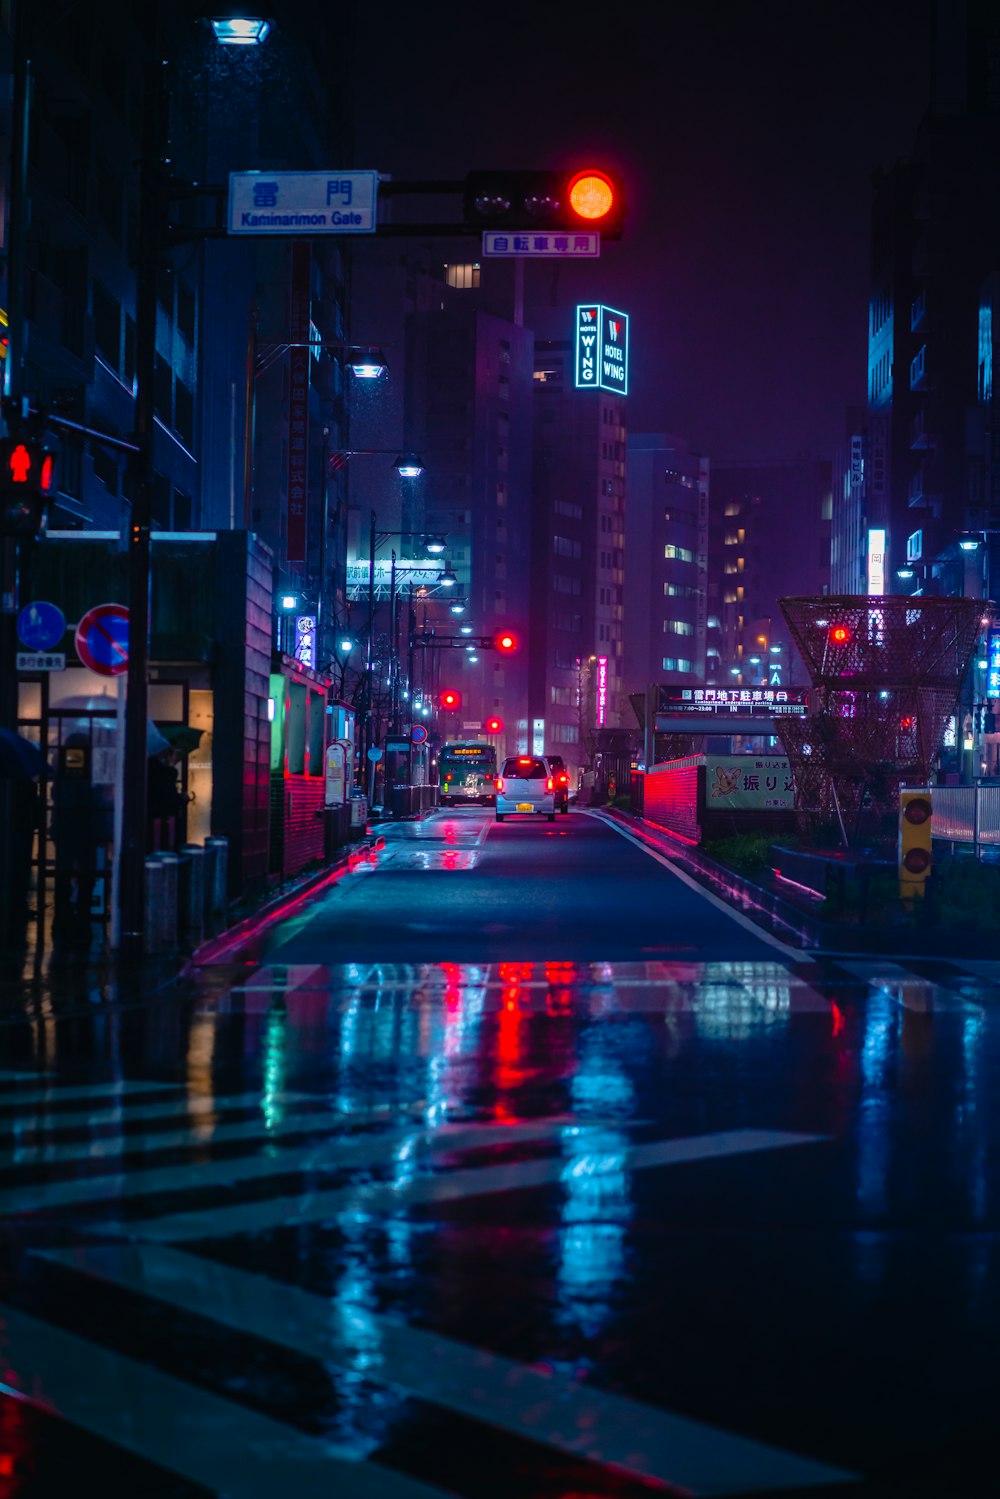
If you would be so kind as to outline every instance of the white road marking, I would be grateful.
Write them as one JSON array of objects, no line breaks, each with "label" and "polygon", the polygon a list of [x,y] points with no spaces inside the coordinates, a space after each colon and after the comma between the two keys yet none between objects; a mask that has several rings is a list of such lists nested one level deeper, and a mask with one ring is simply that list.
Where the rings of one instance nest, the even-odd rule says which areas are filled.
[{"label": "white road marking", "polygon": [[295,1494],[296,1499],[329,1499],[336,1493],[353,1499],[447,1499],[444,1491],[377,1464],[358,1460],[351,1452],[326,1439],[316,1439],[250,1409],[11,1308],[0,1305],[0,1344],[5,1372],[1,1390],[117,1446],[228,1499],[272,1499],[276,1491]]},{"label": "white road marking", "polygon": [[125,1290],[147,1296],[296,1353],[395,1386],[446,1409],[637,1478],[677,1486],[694,1495],[722,1495],[844,1482],[854,1475],[677,1414],[581,1384],[380,1315],[366,1317],[363,1348],[330,1313],[331,1300],[274,1280],[159,1246],[141,1245],[40,1251],[41,1257]]},{"label": "white road marking", "polygon": [[[22,1137],[42,1134],[47,1137],[60,1135],[75,1129],[108,1125],[126,1125],[132,1122],[171,1118],[188,1119],[194,1128],[200,1127],[210,1116],[261,1107],[262,1095],[259,1090],[252,1093],[219,1097],[203,1094],[187,1094],[164,1102],[135,1105],[121,1103],[111,1108],[99,1108],[51,1114],[46,1112],[8,1119],[0,1118],[0,1141],[6,1136]],[[289,1093],[275,1096],[274,1103],[283,1106],[298,1102],[315,1101],[316,1095]],[[354,1122],[353,1116],[337,1115],[341,1122]]]},{"label": "white road marking", "polygon": [[[407,1207],[532,1188],[560,1182],[567,1166],[564,1157],[557,1157],[477,1168],[460,1169],[444,1174],[419,1173],[400,1184],[388,1182],[369,1183],[255,1202],[172,1214],[123,1223],[101,1223],[86,1229],[95,1235],[177,1242],[229,1236],[328,1220],[343,1211],[390,1214]],[[743,1129],[637,1145],[626,1151],[625,1169],[638,1169],[697,1161],[820,1142],[824,1136],[776,1131]]]},{"label": "white road marking", "polygon": [[590,809],[579,810],[612,829],[671,872],[674,876],[727,917],[742,927],[760,941],[777,949],[791,961],[803,958],[803,950],[791,946],[757,925],[746,916],[702,886],[657,849],[645,843],[628,829],[618,824],[615,820]]},{"label": "white road marking", "polygon": [[25,1091],[20,1090],[0,1098],[0,1110],[7,1112],[21,1108],[27,1103],[49,1106],[66,1101],[78,1101],[89,1098],[108,1099],[118,1096],[132,1096],[145,1093],[173,1091],[176,1095],[183,1085],[167,1082],[118,1081],[100,1084],[57,1086]]},{"label": "white road marking", "polygon": [[0,1069],[0,1082],[23,1082],[27,1081],[36,1082],[53,1075],[47,1072],[32,1072]]},{"label": "white road marking", "polygon": [[[305,1147],[273,1150],[214,1162],[132,1170],[123,1165],[114,1175],[86,1176],[45,1184],[9,1188],[0,1192],[0,1214],[18,1215],[115,1198],[127,1198],[170,1192],[196,1191],[275,1176],[307,1174],[313,1171],[376,1166],[392,1159],[393,1146],[407,1145],[415,1151],[414,1164],[419,1158],[419,1151],[453,1151],[519,1140],[544,1140],[558,1135],[566,1127],[567,1119],[552,1119],[515,1125],[475,1124],[398,1131],[380,1136],[337,1136]],[[338,1122],[332,1113],[327,1120],[333,1126]]]}]

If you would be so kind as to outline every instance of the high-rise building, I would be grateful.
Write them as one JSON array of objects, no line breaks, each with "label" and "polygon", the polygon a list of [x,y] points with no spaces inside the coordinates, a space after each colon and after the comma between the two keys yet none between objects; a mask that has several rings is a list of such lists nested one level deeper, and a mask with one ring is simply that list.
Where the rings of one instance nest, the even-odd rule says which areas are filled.
[{"label": "high-rise building", "polygon": [[[569,764],[582,768],[591,762],[602,729],[613,729],[632,718],[625,696],[624,657],[625,511],[627,440],[624,397],[603,388],[580,388],[575,375],[577,352],[571,338],[536,340],[534,378],[534,452],[531,512],[531,579],[529,711],[530,735],[524,748],[559,752]],[[562,314],[569,322],[573,312],[566,308]]]},{"label": "high-rise building", "polygon": [[625,545],[624,682],[628,694],[644,691],[649,683],[702,684],[707,679],[710,650],[714,666],[719,656],[719,644],[707,640],[708,607],[709,459],[690,451],[682,439],[661,434],[628,434],[628,514]]},{"label": "high-rise building", "polygon": [[723,462],[713,464],[709,612],[720,619],[722,679],[746,684],[787,685],[795,667],[779,601],[784,596],[821,594],[829,591],[832,499],[832,464],[826,460],[798,459],[780,463],[736,465]]}]

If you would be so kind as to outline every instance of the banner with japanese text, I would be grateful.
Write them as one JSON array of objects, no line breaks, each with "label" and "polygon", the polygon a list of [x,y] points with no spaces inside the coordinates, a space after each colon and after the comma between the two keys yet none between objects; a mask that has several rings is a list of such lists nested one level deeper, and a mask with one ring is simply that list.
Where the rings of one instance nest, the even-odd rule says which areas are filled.
[{"label": "banner with japanese text", "polygon": [[787,758],[762,755],[745,755],[721,756],[710,754],[705,756],[705,810],[791,810],[794,805],[792,776]]}]

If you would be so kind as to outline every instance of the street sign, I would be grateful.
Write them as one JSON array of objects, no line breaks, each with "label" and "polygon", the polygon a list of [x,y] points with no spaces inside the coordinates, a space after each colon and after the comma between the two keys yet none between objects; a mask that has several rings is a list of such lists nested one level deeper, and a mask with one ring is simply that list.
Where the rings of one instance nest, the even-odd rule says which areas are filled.
[{"label": "street sign", "polygon": [[232,234],[291,235],[298,237],[310,235],[375,233],[376,226],[378,173],[374,171],[349,171],[332,170],[308,172],[230,172],[228,232]]},{"label": "street sign", "polygon": [[66,665],[66,658],[65,653],[59,653],[43,651],[26,651],[16,653],[16,670],[28,672],[55,671],[65,670]]},{"label": "street sign", "polygon": [[381,748],[377,746],[371,746],[367,752],[367,757],[373,764],[378,762],[383,757],[383,752]]},{"label": "street sign", "polygon": [[601,236],[599,232],[547,232],[525,231],[521,232],[491,230],[483,232],[482,255],[486,257],[592,258],[599,257],[601,252]]},{"label": "street sign", "polygon": [[61,641],[66,629],[66,621],[63,612],[54,604],[44,601],[36,601],[25,606],[20,612],[17,619],[17,637],[29,651],[47,652]]},{"label": "street sign", "polygon": [[410,732],[410,738],[414,744],[420,744],[425,742],[428,737],[428,731],[424,726],[419,724],[413,726]]},{"label": "street sign", "polygon": [[77,653],[82,663],[92,671],[105,676],[118,676],[127,670],[129,639],[129,612],[127,606],[117,603],[106,603],[94,607],[85,614],[77,626],[75,640]]}]

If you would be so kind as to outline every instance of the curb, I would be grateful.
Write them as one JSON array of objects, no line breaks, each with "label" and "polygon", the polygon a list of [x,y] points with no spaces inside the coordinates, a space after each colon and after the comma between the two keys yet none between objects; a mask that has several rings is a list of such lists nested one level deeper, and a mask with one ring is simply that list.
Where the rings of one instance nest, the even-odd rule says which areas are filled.
[{"label": "curb", "polygon": [[192,971],[233,957],[251,939],[257,937],[328,884],[334,883],[385,846],[384,834],[369,832],[366,837],[338,851],[329,864],[287,885],[251,912],[223,931],[208,938],[189,955],[180,972],[181,977],[189,976]]},{"label": "curb", "polygon": [[995,936],[987,932],[957,932],[939,935],[934,929],[908,930],[875,926],[854,926],[835,924],[798,906],[787,898],[723,866],[656,825],[628,812],[592,808],[593,813],[605,820],[620,823],[653,848],[674,858],[689,875],[763,928],[773,927],[773,935],[794,940],[804,951],[842,955],[950,959],[998,957]]}]

